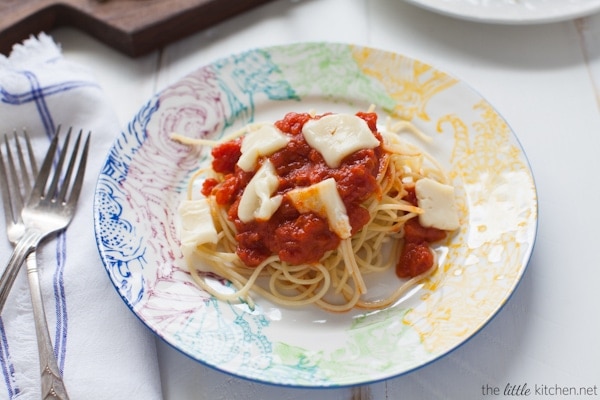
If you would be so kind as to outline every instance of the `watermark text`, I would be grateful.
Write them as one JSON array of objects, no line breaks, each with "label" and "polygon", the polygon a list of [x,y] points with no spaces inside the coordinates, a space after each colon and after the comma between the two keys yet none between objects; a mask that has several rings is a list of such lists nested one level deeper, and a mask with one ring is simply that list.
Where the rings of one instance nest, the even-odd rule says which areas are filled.
[{"label": "watermark text", "polygon": [[531,397],[549,397],[584,396],[597,397],[600,393],[597,385],[581,386],[573,386],[554,384],[546,384],[508,383],[503,386],[498,386],[487,384],[481,385],[481,394],[484,396],[496,396]]}]

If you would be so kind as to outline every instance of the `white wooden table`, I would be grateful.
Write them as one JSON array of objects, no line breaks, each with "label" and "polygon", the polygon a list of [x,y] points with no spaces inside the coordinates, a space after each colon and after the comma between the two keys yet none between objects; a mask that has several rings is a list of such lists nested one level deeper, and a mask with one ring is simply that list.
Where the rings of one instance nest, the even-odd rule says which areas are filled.
[{"label": "white wooden table", "polygon": [[[537,241],[528,270],[508,304],[480,333],[449,355],[415,372],[367,387],[370,399],[456,399],[511,398],[507,386],[547,387],[546,396],[530,391],[528,398],[576,398],[563,395],[562,387],[590,387],[590,398],[600,398],[600,321],[598,310],[600,303],[600,263],[597,252],[600,222],[600,14],[565,22],[524,26],[509,26],[468,22],[439,15],[396,0],[279,0],[227,21],[139,59],[128,58],[77,31],[65,27],[49,33],[62,45],[64,55],[91,68],[117,110],[121,122],[125,125],[150,96],[191,71],[218,58],[251,48],[302,41],[336,41],[366,45],[405,54],[429,63],[470,84],[500,112],[515,131],[527,155],[535,177],[539,199],[539,227]],[[212,370],[191,360],[157,339],[157,345],[164,398],[168,400],[205,399],[351,399],[357,392],[351,388],[323,390],[289,389],[249,382]]]}]

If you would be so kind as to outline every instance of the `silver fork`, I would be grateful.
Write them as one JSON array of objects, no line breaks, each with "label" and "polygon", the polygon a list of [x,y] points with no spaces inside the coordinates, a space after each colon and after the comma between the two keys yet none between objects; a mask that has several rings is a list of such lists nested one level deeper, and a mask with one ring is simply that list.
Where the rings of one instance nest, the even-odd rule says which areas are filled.
[{"label": "silver fork", "polygon": [[[66,227],[72,218],[82,185],[89,144],[89,132],[84,145],[72,187],[68,193],[70,183],[80,146],[81,132],[79,132],[67,169],[62,178],[60,174],[66,157],[71,131],[70,129],[65,139],[52,181],[48,187],[48,179],[57,148],[58,132],[53,139],[32,192],[27,203],[19,214],[19,210],[23,205],[23,199],[28,196],[21,196],[15,164],[5,136],[8,164],[6,169],[0,151],[0,179],[7,190],[2,192],[9,240],[17,246],[0,281],[0,311],[4,304],[24,257],[27,256],[27,269],[34,314],[40,359],[42,387],[42,398],[69,399],[57,364],[49,334],[43,305],[35,253],[38,244],[50,234]],[[23,155],[15,133],[16,148],[21,171],[24,191],[28,191],[31,185]],[[37,170],[28,137],[24,134],[28,150],[32,173]]]}]

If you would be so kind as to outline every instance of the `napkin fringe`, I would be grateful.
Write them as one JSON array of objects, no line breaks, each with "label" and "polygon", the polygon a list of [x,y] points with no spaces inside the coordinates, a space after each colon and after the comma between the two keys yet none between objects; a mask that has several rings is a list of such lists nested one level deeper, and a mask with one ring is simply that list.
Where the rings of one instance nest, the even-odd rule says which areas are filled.
[{"label": "napkin fringe", "polygon": [[[26,369],[32,366],[39,366],[39,355],[38,357],[36,336],[31,334],[35,331],[35,325],[32,316],[32,311],[31,300],[28,288],[26,284],[15,284],[13,291],[10,295],[10,300],[14,307],[6,308],[3,314],[3,319],[10,319],[11,323],[9,328],[11,336],[20,338],[18,342],[12,342],[9,344],[17,344],[23,348],[31,350],[24,352],[17,352],[9,355],[8,365],[15,367],[11,373],[14,383],[13,390],[18,391],[21,395],[26,397],[32,394],[37,394],[39,390],[39,382],[33,378],[39,377],[39,367],[34,374]],[[24,278],[22,274],[17,280]]]},{"label": "napkin fringe", "polygon": [[61,48],[50,36],[43,32],[36,36],[32,35],[21,43],[14,44],[8,57],[0,54],[0,66],[8,68],[21,69],[37,64],[40,64],[56,58],[61,57]]}]

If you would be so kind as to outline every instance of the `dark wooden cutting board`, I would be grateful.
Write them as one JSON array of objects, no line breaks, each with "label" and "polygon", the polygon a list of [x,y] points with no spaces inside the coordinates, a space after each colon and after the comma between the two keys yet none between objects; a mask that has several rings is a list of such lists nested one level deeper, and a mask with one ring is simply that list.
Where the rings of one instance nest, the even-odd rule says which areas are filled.
[{"label": "dark wooden cutting board", "polygon": [[132,57],[143,55],[172,42],[271,0],[0,0],[0,52],[5,55],[9,54],[13,45],[22,41],[32,35],[43,31],[48,33],[51,29],[61,26],[70,26],[83,31],[112,47]]}]

